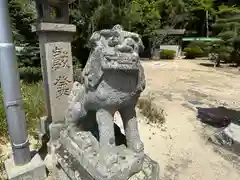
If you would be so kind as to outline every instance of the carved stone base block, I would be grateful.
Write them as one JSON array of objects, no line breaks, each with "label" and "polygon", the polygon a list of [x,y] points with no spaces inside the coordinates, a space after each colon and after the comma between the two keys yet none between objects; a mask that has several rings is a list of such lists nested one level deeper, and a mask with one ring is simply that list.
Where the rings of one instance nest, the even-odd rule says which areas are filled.
[{"label": "carved stone base block", "polygon": [[[60,180],[109,180],[111,179],[118,180],[118,178],[100,178],[102,177],[94,178],[76,159],[69,152],[62,147],[57,150],[58,167],[57,165],[57,179]],[[129,178],[126,179],[130,180],[159,180],[159,166],[156,162],[151,159],[146,155],[144,157],[143,165],[139,173],[134,174]]]},{"label": "carved stone base block", "polygon": [[37,153],[31,160],[29,163],[23,166],[15,166],[14,162],[12,158],[5,161],[5,166],[7,174],[9,180],[45,180],[47,176],[46,175],[46,168],[41,158]]},{"label": "carved stone base block", "polygon": [[[60,176],[65,178],[68,177],[72,180],[77,180],[81,179],[88,180],[141,180],[158,180],[159,174],[159,168],[158,164],[142,153],[140,154],[136,154],[128,149],[123,145],[111,148],[112,149],[104,150],[100,149],[98,145],[98,141],[94,138],[90,132],[79,132],[74,140],[68,135],[67,131],[62,131],[60,137],[60,142],[62,145],[56,151],[57,160],[59,165],[58,170],[58,178],[61,180]],[[60,175],[64,172],[67,176]]]},{"label": "carved stone base block", "polygon": [[143,158],[143,153],[139,154],[135,154],[124,146],[124,145],[116,147],[109,148],[107,149],[99,147],[99,142],[95,138],[90,132],[79,132],[75,135],[70,137],[67,131],[61,131],[60,142],[63,146],[63,148],[73,155],[73,156],[91,175],[95,179],[109,179],[122,180],[127,179],[133,174],[137,172],[141,169]]}]

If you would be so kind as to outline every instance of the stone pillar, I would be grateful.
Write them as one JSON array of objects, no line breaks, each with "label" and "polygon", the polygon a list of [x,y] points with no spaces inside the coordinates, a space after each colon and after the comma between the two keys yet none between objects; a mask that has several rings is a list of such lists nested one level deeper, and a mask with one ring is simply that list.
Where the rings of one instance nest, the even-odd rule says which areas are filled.
[{"label": "stone pillar", "polygon": [[39,37],[39,44],[40,48],[41,62],[43,78],[45,94],[45,101],[47,113],[47,121],[51,123],[49,127],[50,133],[50,142],[54,142],[58,139],[60,131],[64,124],[64,118],[65,112],[68,106],[68,97],[72,88],[73,82],[73,68],[72,64],[71,43],[73,35],[77,28],[74,25],[68,24],[50,23],[40,22],[35,25],[32,31],[36,31]]}]

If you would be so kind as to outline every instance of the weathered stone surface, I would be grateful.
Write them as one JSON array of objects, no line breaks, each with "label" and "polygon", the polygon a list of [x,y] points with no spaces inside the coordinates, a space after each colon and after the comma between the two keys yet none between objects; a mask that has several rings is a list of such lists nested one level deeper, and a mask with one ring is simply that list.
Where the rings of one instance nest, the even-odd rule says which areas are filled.
[{"label": "weathered stone surface", "polygon": [[49,85],[50,102],[51,106],[51,112],[52,120],[55,124],[56,123],[60,121],[64,122],[64,113],[68,105],[67,102],[68,97],[70,94],[72,88],[73,80],[72,60],[71,57],[71,46],[70,42],[50,42],[45,44],[45,48],[47,67],[47,73]]},{"label": "weathered stone surface", "polygon": [[46,23],[38,23],[33,30],[37,32],[39,37],[39,41],[41,58],[41,64],[43,76],[44,85],[45,93],[45,98],[46,108],[48,113],[47,116],[50,122],[57,123],[64,123],[65,112],[68,106],[68,97],[71,91],[73,83],[73,71],[72,62],[71,47],[72,33],[76,31],[76,27],[73,25],[64,24]]},{"label": "weathered stone surface", "polygon": [[238,154],[240,154],[240,128],[239,124],[234,123],[230,123],[228,127],[225,128],[221,131],[213,135],[215,136],[211,137],[210,136],[210,140],[214,143],[218,145],[224,146],[225,147],[229,149]]},{"label": "weathered stone surface", "polygon": [[[81,163],[77,159],[73,157],[74,156],[62,147],[64,146],[62,146],[56,151],[59,165],[57,175],[57,177],[59,180],[63,180],[67,178],[65,177],[69,177],[70,180],[95,180],[84,168]],[[65,176],[60,174],[65,174],[63,173],[67,174]]]},{"label": "weathered stone surface", "polygon": [[84,122],[90,123],[88,125],[89,127],[92,121],[94,125],[97,121],[99,136],[99,142],[101,147],[115,147],[114,126],[113,116],[116,111],[119,111],[123,120],[128,148],[136,152],[142,152],[144,148],[139,135],[136,116],[135,107],[140,94],[145,89],[145,79],[143,69],[140,63],[139,56],[139,51],[144,48],[139,35],[135,33],[124,31],[121,26],[117,25],[110,29],[106,29],[99,32],[95,32],[90,39],[90,43],[92,46],[92,50],[86,65],[83,71],[84,84],[75,84],[73,90],[72,103],[71,101],[66,115],[66,119],[70,129],[73,131],[86,130]]},{"label": "weathered stone surface", "polygon": [[[100,148],[98,141],[95,138],[90,132],[78,132],[76,136],[72,138],[68,134],[66,130],[61,132],[60,142],[63,146],[59,149],[63,148],[73,156],[75,160],[77,160],[81,165],[94,179],[106,179],[124,180],[129,178],[133,174],[141,170],[144,155],[141,153],[137,154],[126,148],[124,145],[116,147],[108,148]],[[67,159],[70,155],[61,155]]]},{"label": "weathered stone surface", "polygon": [[57,32],[74,32],[72,33],[76,32],[76,27],[75,25],[67,24],[51,23],[41,22],[43,23],[39,23],[35,25],[37,26],[32,26],[32,31],[35,32],[39,32],[43,31],[50,32],[50,31]]},{"label": "weathered stone surface", "polygon": [[41,158],[37,153],[31,160],[29,163],[23,166],[15,166],[14,162],[12,158],[5,161],[5,167],[7,174],[9,180],[45,180],[47,176],[46,175],[46,168]]},{"label": "weathered stone surface", "polygon": [[66,127],[63,123],[54,123],[54,122],[49,125],[50,138],[50,142],[54,144],[57,144],[60,137],[60,131]]},{"label": "weathered stone surface", "polygon": [[238,144],[239,147],[240,145],[240,128],[239,124],[231,123],[230,124],[226,129],[225,127],[224,132],[226,135],[227,136],[232,139],[232,140],[234,144]]},{"label": "weathered stone surface", "polygon": [[[147,179],[158,180],[158,166],[148,158],[144,156],[144,147],[139,134],[135,107],[138,99],[141,93],[145,88],[145,78],[143,68],[140,63],[139,56],[139,51],[144,48],[140,36],[135,33],[124,31],[120,25],[116,25],[111,29],[105,29],[94,33],[90,39],[90,43],[92,48],[89,58],[83,72],[84,83],[75,82],[68,99],[69,105],[65,118],[68,129],[61,130],[59,142],[62,145],[55,150],[61,168],[68,175],[70,179],[82,179],[87,180],[92,178],[96,180],[128,180],[130,177],[133,180]],[[119,136],[117,134],[122,132],[115,127],[114,120],[114,113],[119,111],[123,124],[125,135]],[[121,145],[120,142],[127,143]]]},{"label": "weathered stone surface", "polygon": [[129,180],[159,180],[159,175],[160,171],[159,166],[156,162],[151,159],[146,155],[145,154],[143,165],[141,171],[135,174],[131,177],[130,176]]},{"label": "weathered stone surface", "polygon": [[[91,175],[90,174],[82,165],[79,161],[75,159],[71,153],[69,153],[63,146],[57,150],[57,155],[59,164],[58,168],[57,179],[60,180],[114,180],[112,179],[117,180],[124,178],[124,177],[120,175],[120,176],[109,178],[99,177],[95,177]],[[152,160],[146,155],[144,157],[143,165],[141,169],[138,173],[133,174],[130,178],[126,178],[129,180],[159,180],[159,166],[156,162]]]}]

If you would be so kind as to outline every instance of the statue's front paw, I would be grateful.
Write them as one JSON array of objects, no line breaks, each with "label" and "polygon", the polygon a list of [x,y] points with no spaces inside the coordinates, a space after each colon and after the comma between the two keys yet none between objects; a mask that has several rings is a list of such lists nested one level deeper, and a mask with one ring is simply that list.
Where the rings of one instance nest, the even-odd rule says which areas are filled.
[{"label": "statue's front paw", "polygon": [[110,154],[105,157],[106,163],[108,167],[111,167],[118,162],[118,158],[117,154]]},{"label": "statue's front paw", "polygon": [[132,143],[132,150],[137,153],[143,152],[144,150],[144,145],[142,141],[140,140],[138,141],[136,141]]},{"label": "statue's front paw", "polygon": [[80,117],[81,109],[81,103],[78,102],[76,103],[72,106],[71,112],[70,110],[69,114],[72,122],[73,121],[78,121],[79,117]]}]

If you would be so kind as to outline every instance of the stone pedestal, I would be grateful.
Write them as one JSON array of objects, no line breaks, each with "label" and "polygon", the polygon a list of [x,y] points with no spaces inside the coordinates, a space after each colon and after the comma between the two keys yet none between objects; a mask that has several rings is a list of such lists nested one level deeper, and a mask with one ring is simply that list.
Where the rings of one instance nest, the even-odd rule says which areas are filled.
[{"label": "stone pedestal", "polygon": [[28,164],[21,166],[16,166],[14,163],[13,159],[11,158],[5,161],[5,166],[7,175],[9,180],[45,180],[47,176],[46,173],[46,168],[41,158],[37,153],[31,160]]},{"label": "stone pedestal", "polygon": [[[115,178],[103,178],[99,177],[97,178],[93,176],[87,171],[89,169],[84,168],[81,163],[80,163],[67,151],[62,148],[59,148],[57,152],[58,159],[57,174],[56,176],[58,180],[111,180],[115,180],[124,179],[124,177],[122,176],[118,176]],[[159,180],[159,166],[156,162],[151,159],[146,155],[145,154],[143,164],[141,170],[137,173],[132,175],[128,180]]]},{"label": "stone pedestal", "polygon": [[[45,95],[45,99],[47,114],[47,119],[48,123],[53,122],[51,127],[54,132],[50,138],[53,141],[59,138],[59,129],[60,125],[64,123],[65,112],[68,106],[68,97],[72,88],[73,82],[73,69],[72,64],[71,43],[73,35],[77,28],[73,25],[66,24],[44,23],[42,22],[37,24],[33,27],[33,31],[37,32],[39,38],[39,42],[41,58],[41,63],[44,85]],[[40,129],[44,129],[44,127]],[[46,123],[41,124],[47,124]],[[47,132],[47,130],[44,131]]]},{"label": "stone pedestal", "polygon": [[125,141],[125,136],[121,132],[117,124],[115,127],[116,137],[118,141],[119,146],[106,150],[106,151],[99,149],[99,144],[93,135],[89,132],[80,131],[76,137],[72,139],[66,131],[61,131],[60,140],[61,146],[55,150],[56,155],[58,164],[57,166],[56,175],[59,180],[77,180],[81,179],[88,180],[153,180],[159,180],[159,166],[156,162],[152,160],[147,156],[142,153],[138,154],[135,153],[126,148],[127,147],[123,144]]}]

